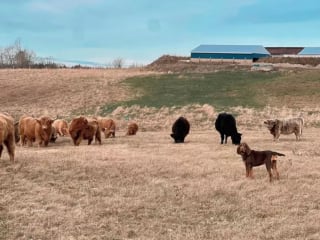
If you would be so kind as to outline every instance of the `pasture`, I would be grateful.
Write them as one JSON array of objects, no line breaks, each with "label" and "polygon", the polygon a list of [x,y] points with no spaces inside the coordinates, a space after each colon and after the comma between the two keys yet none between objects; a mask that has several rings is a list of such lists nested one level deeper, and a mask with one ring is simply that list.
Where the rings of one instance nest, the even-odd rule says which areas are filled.
[{"label": "pasture", "polygon": [[[0,239],[207,239],[320,239],[320,165],[319,161],[320,151],[320,112],[317,102],[319,91],[319,71],[284,72],[267,75],[260,74],[261,81],[245,80],[256,73],[246,75],[241,82],[246,84],[245,89],[254,89],[260,93],[250,95],[254,101],[258,98],[259,105],[242,104],[246,99],[246,95],[236,91],[228,97],[238,97],[235,102],[232,98],[226,106],[196,99],[202,96],[209,82],[205,81],[192,96],[170,105],[175,98],[163,98],[161,105],[142,103],[148,101],[146,96],[151,92],[156,100],[163,91],[155,91],[161,80],[169,76],[138,70],[0,70],[0,90],[1,111],[7,112],[16,118],[25,113],[37,116],[47,114],[53,117],[57,115],[70,119],[77,114],[101,114],[114,118],[118,125],[115,139],[103,139],[103,144],[87,146],[85,141],[78,147],[72,146],[70,137],[62,137],[46,148],[16,146],[16,163],[12,165],[5,150],[0,161]],[[267,172],[264,166],[254,168],[254,180],[245,179],[245,170],[240,156],[236,154],[236,148],[228,138],[228,145],[221,145],[219,135],[212,126],[219,110],[232,111],[236,117],[239,131],[252,149],[263,150],[270,149],[287,155],[278,159],[279,180],[269,184]],[[275,116],[283,117],[301,115],[305,118],[306,124],[301,141],[296,142],[294,135],[280,136],[280,142],[274,142],[270,134],[261,122],[265,119]],[[184,144],[174,144],[170,136],[172,123],[180,115],[185,115],[191,124],[191,130]],[[124,136],[128,120],[135,120],[140,125],[136,136]],[[182,76],[174,75],[167,91],[182,89],[177,83]],[[218,87],[224,88],[222,78],[229,73],[220,76]]]}]

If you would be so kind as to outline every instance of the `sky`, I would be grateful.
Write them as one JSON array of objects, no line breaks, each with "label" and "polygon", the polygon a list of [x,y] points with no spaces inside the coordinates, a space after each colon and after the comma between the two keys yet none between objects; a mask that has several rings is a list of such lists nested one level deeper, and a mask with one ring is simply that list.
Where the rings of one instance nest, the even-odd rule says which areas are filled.
[{"label": "sky", "polygon": [[133,64],[144,65],[150,63],[165,54],[184,56],[190,56],[191,50],[201,44],[242,44],[272,46],[301,46],[320,47],[320,0],[308,0],[304,1],[292,0],[143,0],[0,0],[0,49],[12,45],[16,40],[20,40],[22,47],[35,52],[38,57],[51,57],[60,61],[70,61],[78,62],[85,61],[109,65],[115,59],[121,58],[127,66]]}]

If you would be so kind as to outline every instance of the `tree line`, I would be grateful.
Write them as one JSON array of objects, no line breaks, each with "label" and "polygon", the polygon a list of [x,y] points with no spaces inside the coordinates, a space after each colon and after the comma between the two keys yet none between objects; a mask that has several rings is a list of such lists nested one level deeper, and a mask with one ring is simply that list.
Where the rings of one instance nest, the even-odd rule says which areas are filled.
[{"label": "tree line", "polygon": [[[65,64],[56,63],[52,57],[38,57],[34,51],[26,49],[22,47],[20,39],[19,39],[9,46],[3,47],[0,46],[0,68],[68,68]],[[106,64],[106,67],[117,68],[123,68],[125,64],[124,58],[118,57],[108,64]],[[89,66],[85,66],[78,64],[69,67],[72,68],[92,68]],[[129,67],[140,67],[137,65],[133,65]]]},{"label": "tree line", "polygon": [[5,47],[0,47],[0,68],[63,68],[66,66],[59,64],[55,63],[52,58],[48,57],[47,58],[43,58],[37,57],[35,53],[31,50],[26,49],[22,48],[20,40],[16,40],[13,44]]}]

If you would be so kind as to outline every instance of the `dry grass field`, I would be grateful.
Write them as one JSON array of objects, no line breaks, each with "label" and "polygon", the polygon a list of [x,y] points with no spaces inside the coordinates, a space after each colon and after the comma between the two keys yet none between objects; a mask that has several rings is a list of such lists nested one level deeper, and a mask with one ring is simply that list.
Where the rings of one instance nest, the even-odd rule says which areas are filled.
[{"label": "dry grass field", "polygon": [[[126,119],[121,119],[115,139],[103,139],[102,145],[87,146],[85,142],[75,148],[68,137],[62,137],[46,148],[16,146],[16,163],[12,164],[5,150],[0,161],[0,239],[56,240],[109,239],[249,239],[320,239],[320,129],[316,127],[320,121],[319,108],[305,106],[301,111],[307,123],[301,141],[296,142],[294,135],[281,136],[279,142],[274,142],[271,135],[261,123],[264,118],[272,116],[292,116],[297,113],[287,108],[266,108],[259,110],[241,108],[233,108],[237,113],[238,129],[252,149],[263,150],[270,149],[287,155],[279,158],[278,167],[281,179],[270,184],[265,166],[254,168],[255,180],[245,179],[245,170],[240,156],[236,154],[236,146],[232,145],[230,139],[228,145],[221,145],[219,135],[213,128],[213,121],[218,112],[210,105],[197,106],[187,106],[176,111],[172,108],[148,109],[136,106],[126,109],[118,108],[110,115],[120,121],[123,112],[137,112],[136,119],[142,125],[136,136],[125,136]],[[126,77],[149,74],[150,72],[135,70],[70,70],[0,70],[0,93],[1,111],[5,111],[16,117],[24,113],[38,115],[45,114],[69,117],[71,112],[115,101],[126,100],[134,96],[119,82]],[[191,121],[191,131],[184,144],[174,144],[169,135],[173,120],[182,113]],[[163,126],[156,128],[155,122]]]}]

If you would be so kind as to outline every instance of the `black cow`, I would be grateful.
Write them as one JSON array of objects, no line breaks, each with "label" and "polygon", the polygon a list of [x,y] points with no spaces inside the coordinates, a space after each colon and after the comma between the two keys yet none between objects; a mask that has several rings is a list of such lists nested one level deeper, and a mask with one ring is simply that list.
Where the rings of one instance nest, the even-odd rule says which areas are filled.
[{"label": "black cow", "polygon": [[238,133],[237,131],[235,118],[230,114],[224,113],[220,113],[217,118],[215,122],[215,126],[216,130],[220,133],[221,139],[221,143],[222,145],[224,140],[226,145],[227,141],[228,136],[231,136],[232,142],[234,144],[240,144],[241,140],[241,133]]},{"label": "black cow", "polygon": [[175,143],[183,143],[186,136],[189,132],[190,128],[190,125],[187,119],[183,117],[179,117],[174,123],[172,127],[172,134],[170,135],[175,141]]}]

